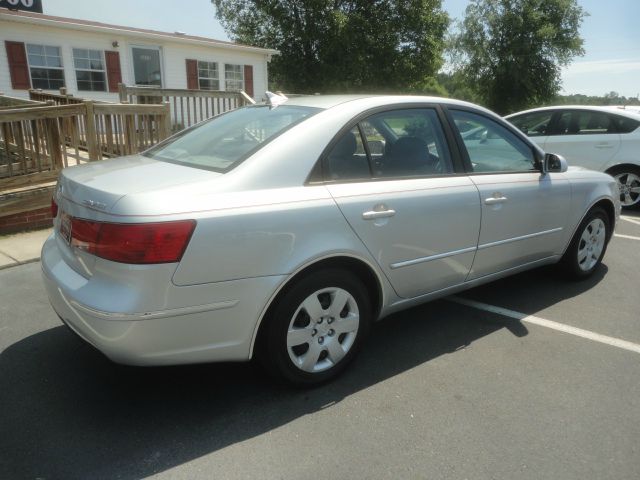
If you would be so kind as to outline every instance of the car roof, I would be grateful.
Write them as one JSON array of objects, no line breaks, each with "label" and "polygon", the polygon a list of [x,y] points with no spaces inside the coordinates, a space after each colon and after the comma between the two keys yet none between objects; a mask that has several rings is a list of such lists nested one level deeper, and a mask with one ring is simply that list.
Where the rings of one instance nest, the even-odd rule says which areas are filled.
[{"label": "car roof", "polygon": [[323,95],[295,96],[288,99],[283,105],[312,107],[324,109],[328,109],[351,102],[359,102],[366,103],[370,106],[383,106],[392,104],[413,103],[433,103],[472,107],[476,109],[489,111],[477,105],[454,99],[431,96],[403,95],[345,94],[347,95]]},{"label": "car roof", "polygon": [[614,113],[637,120],[639,119],[640,114],[637,110],[625,109],[614,106],[599,106],[577,105],[559,105],[555,106],[550,106],[531,109],[518,112],[504,116],[508,119],[518,115],[529,113],[539,112],[553,110],[577,110],[598,111],[608,113]]}]

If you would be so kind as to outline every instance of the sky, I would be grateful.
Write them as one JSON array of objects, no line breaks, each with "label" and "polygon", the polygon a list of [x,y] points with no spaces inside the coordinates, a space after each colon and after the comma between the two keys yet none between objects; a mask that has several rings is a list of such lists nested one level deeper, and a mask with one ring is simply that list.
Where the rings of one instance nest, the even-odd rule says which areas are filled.
[{"label": "sky", "polygon": [[[640,0],[578,0],[579,4],[590,14],[583,22],[581,34],[585,41],[585,56],[576,58],[562,73],[563,85],[562,94],[602,95],[612,91],[627,97],[640,96]],[[226,33],[215,17],[215,9],[209,0],[42,0],[44,14],[54,15],[171,32],[177,31],[224,40],[228,40]],[[443,0],[443,7],[453,19],[462,19],[468,0]]]}]

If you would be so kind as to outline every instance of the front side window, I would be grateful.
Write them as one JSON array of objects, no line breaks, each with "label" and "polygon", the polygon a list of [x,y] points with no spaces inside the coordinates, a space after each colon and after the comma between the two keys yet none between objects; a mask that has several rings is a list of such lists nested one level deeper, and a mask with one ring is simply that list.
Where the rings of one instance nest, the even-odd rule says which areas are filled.
[{"label": "front side window", "polygon": [[316,113],[319,109],[313,108],[282,105],[274,109],[262,105],[242,108],[220,115],[189,129],[165,142],[160,144],[143,154],[158,160],[224,173],[232,169],[283,132]]},{"label": "front side window", "polygon": [[549,128],[554,111],[543,111],[541,112],[536,112],[528,113],[509,118],[508,120],[521,131],[530,137],[545,136],[549,134]]},{"label": "front side window", "polygon": [[103,53],[98,50],[81,49],[73,48],[74,64],[78,90],[85,91],[106,91],[106,77],[104,64]]},{"label": "front side window", "polygon": [[225,90],[230,91],[238,91],[244,89],[244,82],[243,65],[237,65],[225,64]]},{"label": "front side window", "polygon": [[33,88],[48,89],[58,89],[65,86],[63,66],[61,56],[60,47],[41,45],[27,44],[27,53],[30,72],[32,85]]},{"label": "front side window", "polygon": [[220,89],[218,68],[218,64],[214,62],[198,61],[198,79],[199,89],[204,90],[218,90]]},{"label": "front side window", "polygon": [[440,175],[453,172],[451,160],[439,119],[435,110],[416,108],[383,112],[369,117],[344,134],[330,151],[325,161],[324,174],[325,180],[340,181],[372,178],[391,178]]},{"label": "front side window", "polygon": [[[532,148],[502,125],[487,117],[466,111],[452,110],[452,116],[459,130],[474,172],[486,173],[501,172],[519,172],[536,170],[536,163]],[[461,126],[465,127],[463,132]]]}]

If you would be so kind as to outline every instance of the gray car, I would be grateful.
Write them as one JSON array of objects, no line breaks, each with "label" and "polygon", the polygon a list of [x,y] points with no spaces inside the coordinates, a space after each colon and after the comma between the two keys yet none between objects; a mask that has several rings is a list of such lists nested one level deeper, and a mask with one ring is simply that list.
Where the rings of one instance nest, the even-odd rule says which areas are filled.
[{"label": "gray car", "polygon": [[569,275],[580,278],[590,275],[600,264],[621,209],[616,183],[608,174],[569,168],[562,157],[544,153],[515,128],[491,112],[468,103],[429,97],[389,96],[317,96],[292,100],[278,106],[258,105],[235,110],[190,128],[142,154],[62,170],[54,199],[55,229],[42,250],[43,277],[52,305],[64,323],[115,362],[133,365],[166,365],[259,358],[270,371],[289,382],[306,385],[324,382],[341,372],[360,349],[371,323],[391,313],[528,269],[558,262]]}]

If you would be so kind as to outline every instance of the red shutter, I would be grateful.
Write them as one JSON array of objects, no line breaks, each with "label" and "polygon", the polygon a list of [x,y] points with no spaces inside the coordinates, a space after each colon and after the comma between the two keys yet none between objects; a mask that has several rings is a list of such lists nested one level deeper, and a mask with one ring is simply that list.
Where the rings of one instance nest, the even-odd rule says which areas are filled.
[{"label": "red shutter", "polygon": [[31,87],[26,53],[24,43],[20,42],[5,41],[5,44],[7,55],[12,86],[13,89],[20,89],[27,90]]},{"label": "red shutter", "polygon": [[105,51],[106,66],[108,83],[108,92],[118,92],[118,84],[122,82],[121,67],[120,63],[119,52],[115,51]]},{"label": "red shutter", "polygon": [[253,72],[253,67],[250,65],[244,65],[244,84],[245,86],[244,91],[251,97],[255,96],[254,95]]},{"label": "red shutter", "polygon": [[187,59],[186,62],[187,89],[195,90],[199,89],[198,76],[198,69],[197,60]]}]

